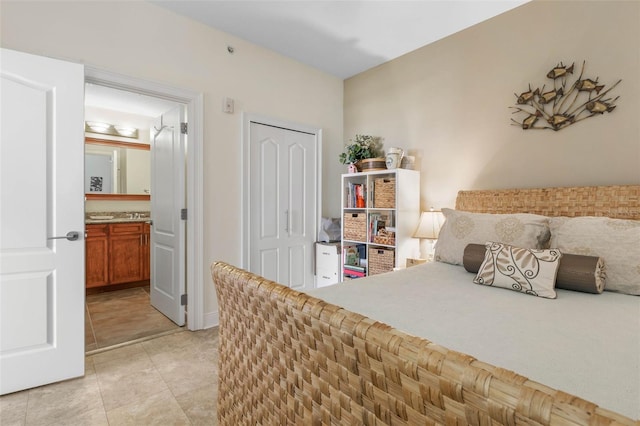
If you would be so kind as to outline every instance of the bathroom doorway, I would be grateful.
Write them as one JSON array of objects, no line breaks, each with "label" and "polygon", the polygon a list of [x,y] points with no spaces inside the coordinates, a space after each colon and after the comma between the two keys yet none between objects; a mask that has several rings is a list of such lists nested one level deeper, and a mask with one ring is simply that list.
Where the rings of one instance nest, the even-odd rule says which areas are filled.
[{"label": "bathroom doorway", "polygon": [[[201,151],[202,124],[195,121],[201,114],[201,95],[186,92],[95,70],[90,68],[86,74],[87,87],[85,121],[104,121],[109,124],[117,124],[126,131],[137,130],[139,142],[148,144],[154,121],[166,111],[178,105],[184,105],[192,116],[190,120],[194,135],[190,139],[190,150]],[[149,319],[149,334],[170,332],[174,326],[163,317],[158,320],[157,311],[149,306],[149,281],[141,282],[115,285],[112,292],[99,291],[87,296],[87,320],[93,323],[86,324],[88,348],[91,343],[90,332],[97,338],[100,333],[92,329],[107,310],[115,315],[117,304],[130,307],[124,309],[133,323],[142,323]],[[200,264],[201,238],[192,238],[186,249],[182,245],[180,256],[187,254],[186,265],[187,289],[190,293],[186,328],[193,330],[203,328],[202,307],[202,286],[197,284],[200,274],[197,269]],[[107,218],[111,216],[124,216],[147,221],[153,215],[148,194],[146,200],[135,194],[123,194],[122,199],[108,200],[87,200],[87,217]],[[186,207],[192,207],[189,218],[191,222],[186,225],[188,233],[194,234],[202,228],[201,209],[195,199],[201,191],[201,155],[191,151],[186,157],[189,168],[186,189]],[[151,310],[135,309],[145,321],[133,318],[131,306],[142,303]],[[144,330],[130,324],[132,339],[144,338]],[[115,317],[108,319],[113,325],[121,321]],[[149,243],[149,236],[140,236],[143,242]],[[100,309],[99,304],[111,305],[109,309]],[[101,348],[99,337],[94,344]],[[128,324],[126,317],[121,324]],[[139,170],[139,166],[128,169]],[[157,321],[150,319],[155,316]]]},{"label": "bathroom doorway", "polygon": [[85,82],[85,134],[87,142],[85,146],[85,213],[87,232],[87,271],[85,313],[85,350],[91,351],[181,329],[185,318],[176,325],[150,304],[151,253],[151,220],[153,216],[151,196],[151,174],[154,157],[152,153],[156,119],[166,112],[183,106],[175,102]]}]

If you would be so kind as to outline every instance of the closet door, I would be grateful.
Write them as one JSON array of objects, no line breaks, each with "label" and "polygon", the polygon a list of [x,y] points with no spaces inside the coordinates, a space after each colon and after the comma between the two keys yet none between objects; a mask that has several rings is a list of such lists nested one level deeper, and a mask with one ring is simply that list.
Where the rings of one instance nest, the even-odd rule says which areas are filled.
[{"label": "closet door", "polygon": [[316,136],[309,133],[251,122],[249,144],[250,163],[249,174],[249,269],[254,272],[292,288],[313,288],[313,246],[315,239],[317,216],[317,186],[318,172],[316,168]]}]

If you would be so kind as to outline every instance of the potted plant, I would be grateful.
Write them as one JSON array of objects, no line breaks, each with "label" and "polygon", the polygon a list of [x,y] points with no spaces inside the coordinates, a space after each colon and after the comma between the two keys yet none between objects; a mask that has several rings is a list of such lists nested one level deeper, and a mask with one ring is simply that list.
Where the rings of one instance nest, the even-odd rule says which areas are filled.
[{"label": "potted plant", "polygon": [[[345,150],[339,155],[339,159],[342,164],[346,164],[355,165],[360,171],[362,168],[362,160],[375,159],[381,161],[384,167],[385,159],[380,157],[383,153],[381,138],[368,135],[360,135],[356,134],[354,139],[350,139],[348,144],[345,145]],[[368,167],[368,171],[374,168]]]}]

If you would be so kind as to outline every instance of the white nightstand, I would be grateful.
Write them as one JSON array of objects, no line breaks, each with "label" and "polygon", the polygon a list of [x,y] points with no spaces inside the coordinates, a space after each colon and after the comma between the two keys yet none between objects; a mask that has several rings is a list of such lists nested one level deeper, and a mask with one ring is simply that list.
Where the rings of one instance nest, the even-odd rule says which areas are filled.
[{"label": "white nightstand", "polygon": [[340,262],[341,244],[340,242],[332,243],[316,242],[315,246],[316,252],[316,265],[316,287],[318,288],[338,283],[340,280]]}]

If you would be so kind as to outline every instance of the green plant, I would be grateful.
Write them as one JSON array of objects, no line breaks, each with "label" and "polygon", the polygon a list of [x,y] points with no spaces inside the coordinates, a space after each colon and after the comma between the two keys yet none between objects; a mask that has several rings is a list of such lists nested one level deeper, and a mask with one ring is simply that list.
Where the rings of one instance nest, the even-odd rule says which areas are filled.
[{"label": "green plant", "polygon": [[355,139],[350,139],[348,144],[346,144],[344,152],[339,155],[339,159],[342,164],[346,164],[355,163],[363,159],[380,157],[383,154],[381,138],[368,135],[355,135]]}]

